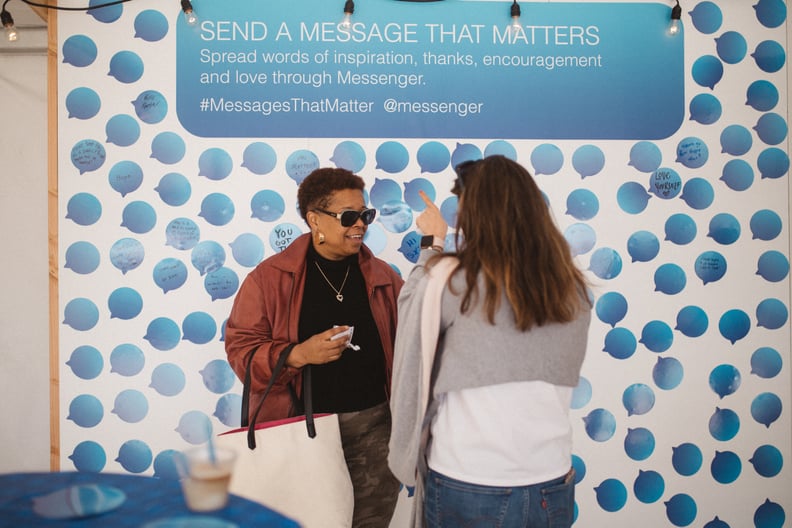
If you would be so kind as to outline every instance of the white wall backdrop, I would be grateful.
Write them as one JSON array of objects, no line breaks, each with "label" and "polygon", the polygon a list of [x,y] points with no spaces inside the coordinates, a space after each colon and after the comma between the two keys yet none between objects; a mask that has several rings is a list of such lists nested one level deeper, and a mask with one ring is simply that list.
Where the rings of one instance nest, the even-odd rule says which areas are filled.
[{"label": "white wall backdrop", "polygon": [[[454,157],[506,151],[534,172],[596,288],[597,311],[582,382],[575,399],[578,525],[630,526],[651,519],[651,526],[781,526],[790,509],[790,393],[788,240],[787,71],[785,58],[777,71],[761,43],[778,42],[786,49],[786,5],[764,0],[758,4],[719,2],[716,16],[709,1],[685,5],[685,123],[672,137],[647,143],[635,141],[468,139],[275,138],[217,139],[194,137],[183,130],[175,113],[174,77],[176,13],[152,2],[136,1],[104,20],[84,15],[60,17],[61,52],[69,37],[80,36],[74,61],[86,60],[83,35],[97,45],[89,65],[63,64],[60,70],[60,324],[61,465],[65,470],[142,472],[168,476],[170,450],[205,441],[207,422],[215,432],[235,425],[239,387],[222,365],[222,325],[236,284],[259,256],[274,253],[280,228],[304,229],[292,206],[300,160],[327,165],[362,161],[373,203],[388,198],[395,182],[399,201],[411,209],[409,183],[420,177],[428,180],[440,200],[447,200],[451,166],[422,173],[422,147]],[[406,274],[410,231],[391,221],[373,225],[367,243]],[[116,52],[132,50],[145,66],[140,79],[130,82],[108,75]],[[146,90],[157,90],[170,105],[160,122],[146,121],[131,104]],[[169,25],[162,38],[135,36],[140,13],[161,10]],[[82,172],[74,162],[96,144],[75,148],[84,139],[98,143],[106,154],[101,166]],[[646,190],[663,174],[679,175],[680,193],[670,200]],[[37,376],[47,359],[17,353],[18,371]],[[678,156],[694,140],[708,149],[702,166]],[[172,152],[180,137],[186,149],[178,162],[167,161]],[[19,206],[9,206],[4,227],[20,218]],[[30,201],[45,203],[45,178]],[[716,60],[724,74],[713,86],[701,86],[717,72]],[[159,158],[151,158],[158,136],[166,145]],[[230,221],[224,222],[226,197],[235,208]],[[91,89],[102,103],[92,115],[93,96]]]}]

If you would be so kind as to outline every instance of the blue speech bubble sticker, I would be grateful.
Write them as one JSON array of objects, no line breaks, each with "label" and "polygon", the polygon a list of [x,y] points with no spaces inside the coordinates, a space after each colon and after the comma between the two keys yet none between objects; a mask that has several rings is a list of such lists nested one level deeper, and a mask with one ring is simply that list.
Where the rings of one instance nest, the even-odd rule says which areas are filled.
[{"label": "blue speech bubble sticker", "polygon": [[181,339],[179,325],[171,319],[166,317],[158,317],[151,321],[148,326],[144,339],[148,341],[151,345],[158,350],[165,351],[173,349],[178,345]]},{"label": "blue speech bubble sticker", "polygon": [[294,224],[290,223],[282,223],[277,225],[270,231],[269,240],[270,247],[277,253],[282,251],[287,247],[298,237],[302,234],[302,230]]},{"label": "blue speech bubble sticker", "polygon": [[207,363],[203,369],[199,371],[201,375],[205,387],[211,392],[217,394],[223,394],[231,390],[237,378],[234,372],[231,368],[227,360],[217,359]]},{"label": "blue speech bubble sticker", "polygon": [[755,213],[751,216],[749,225],[752,233],[752,238],[767,241],[775,239],[781,232],[783,224],[780,215],[774,211],[767,209],[763,209]]},{"label": "blue speech bubble sticker", "polygon": [[534,170],[534,175],[551,175],[556,173],[562,168],[564,160],[563,152],[557,145],[548,143],[537,146],[532,152],[530,157]]},{"label": "blue speech bubble sticker", "polygon": [[251,217],[266,222],[271,222],[276,221],[282,217],[286,208],[284,199],[277,191],[265,189],[257,192],[251,199],[250,205],[251,209]]},{"label": "blue speech bubble sticker", "polygon": [[104,364],[103,356],[99,350],[92,346],[88,345],[81,345],[74,349],[65,364],[69,366],[74,374],[81,379],[89,380],[94,379],[101,374]]},{"label": "blue speech bubble sticker", "polygon": [[200,229],[196,223],[191,219],[182,217],[171,220],[166,227],[165,231],[166,239],[165,244],[179,250],[188,250],[195,247],[200,239]]},{"label": "blue speech bubble sticker", "polygon": [[122,238],[117,241],[111,246],[110,253],[110,260],[114,267],[122,271],[123,274],[138,267],[143,261],[145,254],[145,250],[142,243],[132,238]]},{"label": "blue speech bubble sticker", "polygon": [[176,465],[175,456],[181,456],[179,451],[172,449],[166,449],[157,454],[154,459],[153,466],[154,473],[152,477],[164,480],[178,481],[180,477],[179,470]]},{"label": "blue speech bubble sticker", "polygon": [[65,100],[65,104],[69,118],[75,118],[85,120],[95,117],[98,113],[101,107],[101,100],[98,94],[92,89],[85,87],[79,87],[70,91]]},{"label": "blue speech bubble sticker", "polygon": [[122,147],[126,147],[134,144],[140,138],[140,124],[132,117],[125,114],[118,114],[109,119],[105,127],[106,136],[107,136],[106,142],[112,144]]},{"label": "blue speech bubble sticker", "polygon": [[763,112],[769,111],[776,107],[779,101],[779,94],[778,90],[773,83],[765,80],[756,80],[751,83],[747,89],[746,96],[746,105],[750,106],[755,110]]},{"label": "blue speech bubble sticker", "polygon": [[402,233],[406,231],[411,227],[413,220],[413,214],[412,210],[408,204],[400,200],[395,200],[384,203],[379,209],[378,219],[383,228],[392,233]]},{"label": "blue speech bubble sticker", "polygon": [[638,476],[634,482],[633,487],[633,491],[636,498],[641,502],[646,504],[650,504],[655,502],[661,498],[665,490],[665,482],[661,474],[652,470],[639,470]]},{"label": "blue speech bubble sticker", "polygon": [[100,202],[94,195],[87,193],[77,193],[71,197],[67,203],[67,211],[65,218],[74,221],[76,224],[84,226],[91,225],[97,222],[101,216],[102,212],[102,206]]},{"label": "blue speech bubble sticker", "polygon": [[378,255],[387,248],[388,239],[386,232],[380,225],[372,224],[367,229],[364,235],[364,242],[368,248],[372,251],[373,254]]},{"label": "blue speech bubble sticker", "polygon": [[786,120],[778,114],[770,112],[760,116],[756,124],[753,128],[761,140],[768,145],[777,145],[781,143],[786,139],[788,131]]},{"label": "blue speech bubble sticker", "polygon": [[80,394],[71,400],[68,413],[66,419],[72,421],[78,426],[84,428],[92,428],[99,424],[102,420],[104,416],[104,409],[102,403],[96,396],[88,394]]},{"label": "blue speech bubble sticker", "polygon": [[182,331],[183,339],[199,345],[209,343],[215,337],[217,330],[217,325],[213,317],[208,313],[201,311],[195,311],[187,315],[182,322]]},{"label": "blue speech bubble sticker", "polygon": [[710,220],[708,236],[720,244],[725,245],[731,245],[739,239],[741,232],[741,227],[739,221],[734,215],[727,213],[718,213]]},{"label": "blue speech bubble sticker", "polygon": [[637,231],[630,236],[627,242],[627,250],[632,259],[632,262],[648,262],[654,259],[659,253],[660,247],[660,243],[657,237],[652,232],[646,231]]},{"label": "blue speech bubble sticker", "polygon": [[789,313],[786,305],[780,299],[772,298],[768,298],[761,301],[756,307],[757,326],[773,330],[784,327],[787,322]]},{"label": "blue speech bubble sticker", "polygon": [[697,59],[692,66],[692,73],[694,81],[699,85],[707,88],[714,89],[716,84],[721,80],[724,72],[723,64],[719,58],[711,55],[706,55]]},{"label": "blue speech bubble sticker", "polygon": [[232,242],[228,244],[231,249],[231,254],[238,265],[250,268],[254,267],[264,259],[264,243],[258,235],[251,233],[241,233]]},{"label": "blue speech bubble sticker", "polygon": [[766,499],[756,510],[753,517],[754,526],[757,528],[782,528],[786,519],[786,515],[783,506],[768,499]]},{"label": "blue speech bubble sticker", "polygon": [[451,167],[454,168],[466,161],[472,161],[482,159],[483,157],[482,151],[475,145],[471,143],[456,143],[455,147],[451,155]]},{"label": "blue speech bubble sticker", "polygon": [[237,274],[229,268],[222,267],[207,274],[204,280],[204,289],[210,296],[212,301],[219,299],[226,299],[232,297],[238,289],[239,285],[239,279]]},{"label": "blue speech bubble sticker", "polygon": [[96,20],[103,23],[111,23],[116,21],[123,15],[123,4],[117,4],[109,3],[104,0],[89,0],[89,9],[86,11],[88,15],[92,17]]},{"label": "blue speech bubble sticker", "polygon": [[753,6],[756,12],[757,20],[764,26],[768,28],[773,28],[778,27],[785,22],[787,13],[786,3],[782,0],[760,0]]},{"label": "blue speech bubble sticker", "polygon": [[631,331],[625,328],[619,327],[615,327],[608,331],[604,339],[604,344],[603,351],[607,352],[613,358],[621,360],[627,359],[633,355],[637,346],[637,340]]},{"label": "blue speech bubble sticker", "polygon": [[99,317],[99,311],[95,303],[89,299],[79,297],[71,300],[64,306],[64,318],[63,323],[78,331],[86,331],[92,329],[98,323]]},{"label": "blue speech bubble sticker", "polygon": [[182,368],[175,364],[171,363],[162,363],[155,368],[152,372],[149,386],[162,396],[171,397],[180,394],[186,386],[186,377]]},{"label": "blue speech bubble sticker", "polygon": [[696,260],[694,267],[697,277],[702,280],[704,285],[720,280],[725,274],[727,270],[727,263],[725,257],[720,253],[713,251],[706,251],[699,255]]},{"label": "blue speech bubble sticker", "polygon": [[88,440],[83,441],[76,445],[70,456],[66,457],[71,460],[76,470],[80,472],[91,473],[99,473],[104,469],[107,459],[106,454],[102,446],[96,442]]},{"label": "blue speech bubble sticker", "polygon": [[661,167],[652,173],[650,178],[648,191],[659,198],[666,200],[674,198],[682,191],[682,183],[681,178],[675,170],[665,167]]},{"label": "blue speech bubble sticker", "polygon": [[222,267],[225,263],[226,256],[225,251],[221,245],[214,241],[202,241],[193,248],[191,254],[191,263],[199,272],[201,276],[214,271]]},{"label": "blue speech bubble sticker", "polygon": [[108,180],[111,187],[123,197],[132,192],[136,191],[142,183],[144,175],[141,167],[136,162],[126,160],[116,163],[111,169],[108,175]]},{"label": "blue speech bubble sticker", "polygon": [[243,161],[241,166],[247,169],[254,174],[259,175],[265,175],[270,173],[275,167],[277,163],[277,155],[275,151],[269,144],[262,142],[255,142],[248,145],[243,152]]},{"label": "blue speech bubble sticker", "polygon": [[702,210],[708,208],[714,200],[715,193],[713,188],[709,181],[703,178],[692,178],[684,184],[680,198],[690,207],[697,210]]},{"label": "blue speech bubble sticker", "polygon": [[675,160],[688,168],[694,169],[702,167],[707,161],[709,157],[708,147],[704,141],[697,137],[686,137],[679,141],[676,152],[677,156]]},{"label": "blue speech bubble sticker", "polygon": [[375,178],[375,182],[370,191],[370,198],[372,206],[380,210],[384,204],[390,202],[400,201],[402,197],[402,193],[401,188],[397,182],[391,179],[385,179]]},{"label": "blue speech bubble sticker", "polygon": [[143,296],[136,290],[129,287],[120,287],[113,291],[108,298],[108,307],[110,311],[110,317],[125,320],[129,320],[138,316],[142,310],[143,306]]},{"label": "blue speech bubble sticker", "polygon": [[670,216],[666,221],[664,227],[665,235],[665,239],[679,245],[685,245],[693,241],[697,233],[697,227],[695,222],[689,215],[682,213],[677,213]]},{"label": "blue speech bubble sticker", "polygon": [[742,159],[735,159],[727,162],[724,166],[720,180],[724,182],[729,188],[735,191],[744,191],[750,188],[754,180],[754,172],[752,167],[749,163]]},{"label": "blue speech bubble sticker", "polygon": [[731,125],[724,128],[720,136],[720,140],[722,152],[735,156],[741,156],[747,153],[751,148],[753,140],[751,133],[747,128],[741,125]]},{"label": "blue speech bubble sticker", "polygon": [[235,207],[233,202],[228,195],[221,193],[210,193],[202,200],[200,211],[198,215],[206,220],[210,224],[216,226],[223,226],[229,223],[233,219],[235,212]]},{"label": "blue speech bubble sticker", "polygon": [[414,264],[418,259],[420,252],[420,240],[421,236],[415,231],[411,231],[402,238],[401,244],[398,250],[408,261]]},{"label": "blue speech bubble sticker", "polygon": [[686,442],[672,448],[672,465],[678,474],[684,476],[691,476],[698,472],[703,462],[703,456],[701,450],[696,444]]},{"label": "blue speech bubble sticker", "polygon": [[135,376],[140,373],[145,365],[145,356],[143,352],[137,345],[130,343],[122,343],[113,349],[110,356],[111,373],[115,373],[127,377]]},{"label": "blue speech bubble sticker", "polygon": [[741,473],[742,465],[740,458],[734,452],[728,451],[717,451],[711,463],[710,470],[715,481],[722,484],[729,484],[735,481]]},{"label": "blue speech bubble sticker", "polygon": [[747,335],[751,326],[749,316],[743,311],[739,309],[731,309],[724,312],[719,321],[719,330],[722,336],[727,339],[733,344]]},{"label": "blue speech bubble sticker", "polygon": [[203,176],[213,181],[219,181],[225,179],[230,175],[233,168],[233,160],[226,150],[217,147],[204,150],[200,155],[198,160],[199,170],[198,176]]},{"label": "blue speech bubble sticker", "polygon": [[168,21],[164,14],[157,10],[149,9],[141,12],[135,17],[134,24],[135,33],[133,38],[139,38],[147,42],[156,42],[161,40],[167,35],[169,27]]},{"label": "blue speech bubble sticker", "polygon": [[582,223],[575,223],[566,228],[564,232],[564,236],[568,243],[573,256],[576,256],[588,253],[596,245],[596,233],[588,224]]},{"label": "blue speech bubble sticker", "polygon": [[605,162],[605,155],[598,146],[589,144],[578,147],[573,154],[572,159],[572,166],[582,178],[590,177],[596,175],[604,168]]},{"label": "blue speech bubble sticker", "polygon": [[137,474],[145,472],[151,465],[153,458],[153,454],[148,444],[140,440],[135,439],[124,442],[119,449],[118,456],[115,460],[128,472]]},{"label": "blue speech bubble sticker", "polygon": [[685,336],[694,338],[699,337],[705,333],[708,327],[709,321],[706,313],[701,307],[691,305],[683,307],[678,313],[676,320],[676,325],[675,329],[679,331]]},{"label": "blue speech bubble sticker", "polygon": [[629,428],[624,441],[624,446],[625,452],[632,460],[644,460],[650,457],[654,451],[655,445],[655,439],[653,433],[647,428],[640,427],[638,428]]},{"label": "blue speech bubble sticker", "polygon": [[785,279],[789,274],[789,259],[782,253],[775,250],[771,250],[764,253],[759,257],[757,265],[757,274],[769,282],[779,282]]},{"label": "blue speech bubble sticker", "polygon": [[612,328],[625,317],[628,309],[628,303],[624,295],[618,292],[607,292],[598,298],[595,305],[595,312],[598,318],[603,322],[610,325]]},{"label": "blue speech bubble sticker", "polygon": [[764,392],[755,397],[751,404],[750,410],[752,418],[757,422],[768,428],[780,417],[783,405],[780,397],[774,393]]},{"label": "blue speech bubble sticker", "polygon": [[726,396],[733,394],[738,390],[741,384],[741,376],[739,371],[734,365],[728,364],[721,364],[712,369],[709,376],[709,387],[722,399]]},{"label": "blue speech bubble sticker", "polygon": [[343,168],[356,174],[364,168],[366,161],[366,156],[365,151],[359,143],[347,140],[340,143],[335,147],[333,154],[330,159],[338,168]]},{"label": "blue speech bubble sticker", "polygon": [[494,140],[485,147],[484,153],[484,157],[499,155],[507,158],[513,161],[517,161],[517,150],[510,142],[503,140]]},{"label": "blue speech bubble sticker", "polygon": [[222,423],[227,427],[232,428],[236,428],[240,426],[240,418],[242,407],[242,400],[239,394],[226,394],[218,398],[213,415]]},{"label": "blue speech bubble sticker", "polygon": [[609,440],[615,432],[616,426],[616,420],[613,414],[605,408],[598,408],[591,411],[589,414],[582,418],[585,425],[585,429],[588,436],[593,440],[599,442],[603,442]]},{"label": "blue speech bubble sticker", "polygon": [[617,201],[621,209],[628,214],[638,214],[644,211],[648,205],[648,201],[651,196],[642,185],[636,182],[626,182],[620,186],[617,192]]},{"label": "blue speech bubble sticker", "polygon": [[375,154],[376,164],[376,168],[392,174],[401,172],[406,168],[409,162],[409,154],[405,146],[399,142],[395,141],[387,141],[378,146]]},{"label": "blue speech bubble sticker", "polygon": [[166,204],[172,206],[179,206],[185,204],[189,199],[191,195],[191,185],[186,177],[179,173],[167,173],[161,178],[158,184],[154,189],[159,195],[161,200]]},{"label": "blue speech bubble sticker", "polygon": [[639,415],[643,415],[652,410],[655,404],[655,395],[653,390],[648,385],[641,383],[636,383],[627,387],[622,394],[622,402],[627,412],[628,416]]},{"label": "blue speech bubble sticker", "polygon": [[580,409],[586,406],[590,402],[592,395],[592,386],[589,380],[582,376],[578,379],[578,383],[574,389],[573,392],[570,405],[572,409]]},{"label": "blue speech bubble sticker", "polygon": [[119,51],[113,55],[110,61],[110,67],[108,75],[113,77],[118,81],[125,84],[133,83],[139,80],[142,76],[144,69],[144,63],[137,53],[130,51]]},{"label": "blue speech bubble sticker", "polygon": [[179,288],[186,282],[188,271],[186,265],[179,259],[168,257],[160,261],[154,266],[153,273],[153,277],[154,283],[166,293]]},{"label": "blue speech bubble sticker", "polygon": [[404,199],[407,204],[413,211],[420,212],[424,210],[426,206],[423,200],[419,194],[419,191],[424,191],[433,203],[436,198],[436,191],[434,185],[428,180],[424,178],[416,178],[404,184]]},{"label": "blue speech bubble sticker", "polygon": [[685,288],[687,280],[684,270],[678,265],[674,263],[666,263],[657,268],[654,275],[655,290],[668,295],[674,295],[679,293]]},{"label": "blue speech bubble sticker", "polygon": [[153,90],[147,90],[140,93],[136,99],[131,102],[134,108],[137,117],[143,122],[147,124],[155,124],[160,122],[166,117],[168,110],[168,104],[166,99],[160,92]]},{"label": "blue speech bubble sticker", "polygon": [[184,441],[193,445],[198,445],[207,442],[212,433],[212,427],[211,420],[203,412],[197,411],[188,411],[180,417],[176,430]]},{"label": "blue speech bubble sticker", "polygon": [[122,212],[122,221],[120,225],[127,228],[132,232],[138,234],[146,233],[152,230],[156,224],[157,219],[155,210],[148,202],[142,201],[133,201],[126,205]]},{"label": "blue speech bubble sticker", "polygon": [[670,326],[663,321],[657,320],[653,320],[644,325],[639,342],[652,352],[659,353],[667,351],[673,343],[673,332]]},{"label": "blue speech bubble sticker", "polygon": [[783,466],[783,456],[780,450],[776,446],[766,444],[761,446],[757,447],[749,461],[753,466],[756,473],[765,478],[770,478],[779,474]]},{"label": "blue speech bubble sticker", "polygon": [[686,493],[680,493],[673,496],[667,501],[664,504],[666,508],[666,516],[671,523],[675,526],[688,526],[694,521],[697,515],[697,505],[694,499]]},{"label": "blue speech bubble sticker", "polygon": [[757,161],[757,167],[762,178],[778,179],[787,174],[790,164],[789,155],[783,150],[775,147],[771,147],[762,151],[759,155]]},{"label": "blue speech bubble sticker", "polygon": [[769,347],[761,347],[754,351],[751,357],[751,373],[755,374],[761,378],[768,379],[775,377],[780,373],[783,366],[783,360],[780,354],[776,349]]},{"label": "blue speech bubble sticker", "polygon": [[92,273],[98,268],[100,261],[100,255],[99,251],[94,244],[86,241],[78,241],[71,244],[65,253],[65,259],[64,268],[70,269],[76,273],[84,275]]},{"label": "blue speech bubble sticker", "polygon": [[636,143],[631,147],[628,165],[632,166],[641,172],[648,173],[655,171],[660,165],[662,161],[662,155],[660,149],[655,143],[648,141],[641,141]]},{"label": "blue speech bubble sticker", "polygon": [[89,37],[85,35],[72,35],[64,41],[62,48],[63,63],[78,67],[85,67],[91,65],[95,60],[97,56],[97,47],[94,41]]},{"label": "blue speech bubble sticker", "polygon": [[123,421],[127,423],[137,423],[143,420],[148,413],[149,407],[148,401],[144,394],[137,390],[133,389],[126,389],[118,393],[114,401],[114,406],[110,412],[117,415]]},{"label": "blue speech bubble sticker", "polygon": [[288,176],[298,185],[314,170],[320,168],[320,160],[312,151],[301,149],[294,152],[287,157],[285,164],[285,169]]},{"label": "blue speech bubble sticker", "polygon": [[698,2],[690,14],[694,27],[703,34],[711,34],[718,30],[721,26],[723,17],[720,7],[713,2],[708,1]]},{"label": "blue speech bubble sticker", "polygon": [[600,485],[594,488],[598,505],[604,510],[608,512],[615,512],[621,510],[627,502],[627,489],[621,481],[612,477],[601,482]]},{"label": "blue speech bubble sticker", "polygon": [[689,107],[690,115],[690,119],[704,125],[709,125],[718,121],[722,114],[722,106],[719,99],[710,94],[697,94],[691,101]]},{"label": "blue speech bubble sticker", "polygon": [[727,64],[737,64],[745,58],[748,49],[746,39],[741,33],[734,31],[726,31],[719,37],[715,38],[716,46],[716,51],[720,59]]},{"label": "blue speech bubble sticker", "polygon": [[751,55],[754,59],[757,66],[763,71],[767,73],[774,73],[780,70],[785,65],[785,51],[783,46],[775,41],[768,40],[760,42],[756,47],[755,50]]},{"label": "blue speech bubble sticker", "polygon": [[106,152],[104,147],[100,142],[90,139],[85,139],[77,142],[72,148],[70,157],[73,165],[78,169],[80,174],[97,170],[104,164],[106,157]]},{"label": "blue speech bubble sticker", "polygon": [[652,376],[655,383],[660,389],[667,390],[672,390],[678,387],[682,381],[684,376],[684,368],[682,364],[677,358],[671,357],[658,357],[657,361],[652,370]]},{"label": "blue speech bubble sticker", "polygon": [[591,191],[587,189],[575,189],[568,195],[566,203],[566,214],[570,215],[577,220],[583,221],[593,219],[599,211],[599,201],[596,195]]},{"label": "blue speech bubble sticker", "polygon": [[186,152],[186,144],[181,136],[173,132],[166,131],[157,134],[153,139],[151,145],[151,157],[164,164],[174,164],[180,162],[183,158]]},{"label": "blue speech bubble sticker", "polygon": [[421,168],[421,172],[435,173],[439,173],[445,170],[449,165],[451,158],[451,153],[445,145],[437,141],[429,141],[422,144],[419,148],[416,155],[416,160]]}]

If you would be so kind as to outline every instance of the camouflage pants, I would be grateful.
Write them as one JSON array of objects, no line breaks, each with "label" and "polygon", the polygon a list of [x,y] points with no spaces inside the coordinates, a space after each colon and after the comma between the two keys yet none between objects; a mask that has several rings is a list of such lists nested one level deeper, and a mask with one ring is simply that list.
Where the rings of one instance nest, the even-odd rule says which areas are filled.
[{"label": "camouflage pants", "polygon": [[388,445],[391,428],[391,417],[388,402],[357,412],[342,413],[338,415],[344,453],[354,490],[354,507],[353,528],[388,528],[398,497],[399,483],[389,470],[387,463]]}]

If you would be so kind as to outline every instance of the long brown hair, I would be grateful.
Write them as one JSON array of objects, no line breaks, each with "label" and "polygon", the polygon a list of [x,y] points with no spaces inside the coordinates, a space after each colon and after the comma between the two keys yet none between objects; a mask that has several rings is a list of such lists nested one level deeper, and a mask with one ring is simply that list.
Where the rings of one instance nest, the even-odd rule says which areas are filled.
[{"label": "long brown hair", "polygon": [[492,324],[503,293],[513,309],[516,327],[523,330],[553,322],[564,323],[572,320],[587,301],[585,277],[573,260],[568,243],[555,224],[545,199],[530,173],[519,164],[503,156],[495,155],[457,167],[458,179],[453,191],[459,195],[457,225],[457,254],[466,279],[466,288],[461,307],[463,313],[469,311],[478,298],[477,277],[482,274],[485,287],[483,308]]}]

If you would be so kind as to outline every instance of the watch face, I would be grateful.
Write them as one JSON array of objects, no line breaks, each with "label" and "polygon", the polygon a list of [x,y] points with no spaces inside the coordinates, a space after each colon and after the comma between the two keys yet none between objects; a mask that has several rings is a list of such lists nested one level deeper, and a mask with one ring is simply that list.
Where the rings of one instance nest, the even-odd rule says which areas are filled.
[{"label": "watch face", "polygon": [[434,241],[434,237],[431,235],[425,235],[421,237],[420,244],[420,248],[422,249],[426,249],[432,247]]}]

